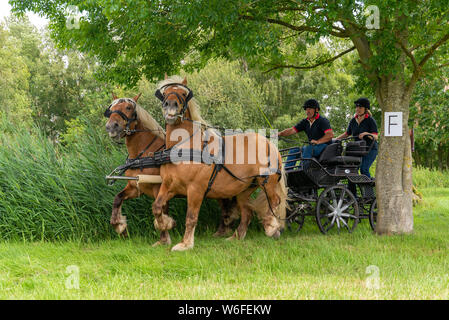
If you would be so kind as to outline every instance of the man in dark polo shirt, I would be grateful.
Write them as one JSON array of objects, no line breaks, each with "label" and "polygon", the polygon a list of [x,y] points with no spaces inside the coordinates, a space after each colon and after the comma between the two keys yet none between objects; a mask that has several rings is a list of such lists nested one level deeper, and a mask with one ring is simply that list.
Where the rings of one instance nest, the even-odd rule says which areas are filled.
[{"label": "man in dark polo shirt", "polygon": [[[301,131],[306,131],[310,145],[302,147],[301,158],[307,158],[318,157],[324,149],[331,141],[333,137],[333,132],[331,128],[329,120],[323,117],[319,113],[320,108],[318,102],[314,99],[310,99],[305,102],[303,107],[306,113],[307,117],[291,128],[286,129],[278,133],[279,136],[289,136]],[[300,158],[299,154],[295,155],[289,155],[286,164],[286,168],[294,166],[296,162],[294,160]],[[301,148],[292,148],[289,153],[298,153]]]}]

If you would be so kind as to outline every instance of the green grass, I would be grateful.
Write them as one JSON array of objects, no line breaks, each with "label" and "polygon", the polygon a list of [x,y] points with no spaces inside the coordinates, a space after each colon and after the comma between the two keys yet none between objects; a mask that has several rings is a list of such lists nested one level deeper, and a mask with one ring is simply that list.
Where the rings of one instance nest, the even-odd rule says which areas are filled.
[{"label": "green grass", "polygon": [[[168,247],[151,248],[151,243],[156,240],[149,237],[133,237],[127,240],[116,239],[93,242],[31,242],[9,241],[0,242],[0,299],[7,299],[449,299],[449,238],[449,188],[427,188],[422,190],[425,200],[414,209],[415,221],[415,230],[413,234],[401,236],[376,236],[370,231],[367,221],[363,221],[352,234],[322,236],[313,220],[306,220],[306,227],[298,234],[285,232],[278,242],[267,238],[254,227],[243,241],[230,242],[212,238],[209,232],[204,232],[197,236],[194,250],[186,252],[170,252]],[[79,289],[66,288],[66,282],[70,275],[65,270],[71,264],[79,267]],[[369,266],[377,266],[379,273],[379,289],[367,288],[367,282],[372,276]],[[176,235],[174,241],[181,240]]]}]

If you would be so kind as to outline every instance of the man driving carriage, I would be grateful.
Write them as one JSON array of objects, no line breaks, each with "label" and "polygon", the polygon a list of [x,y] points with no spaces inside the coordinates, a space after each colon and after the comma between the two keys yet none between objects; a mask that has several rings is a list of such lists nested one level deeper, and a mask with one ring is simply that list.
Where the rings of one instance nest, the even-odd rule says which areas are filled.
[{"label": "man driving carriage", "polygon": [[[307,135],[310,144],[301,148],[294,148],[289,151],[289,155],[286,164],[286,168],[295,166],[296,160],[300,158],[307,158],[318,157],[325,148],[331,142],[334,135],[329,120],[319,114],[320,107],[318,101],[314,99],[310,99],[305,102],[303,107],[306,113],[307,117],[294,126],[278,133],[279,136],[289,136],[304,130]],[[298,153],[301,149],[301,154]]]}]

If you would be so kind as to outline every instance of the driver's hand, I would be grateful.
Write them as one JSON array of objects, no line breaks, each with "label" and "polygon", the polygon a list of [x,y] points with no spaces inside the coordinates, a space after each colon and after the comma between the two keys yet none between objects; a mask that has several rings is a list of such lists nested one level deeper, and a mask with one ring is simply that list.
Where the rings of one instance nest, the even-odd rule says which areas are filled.
[{"label": "driver's hand", "polygon": [[314,145],[318,144],[316,140],[311,140],[310,143]]}]

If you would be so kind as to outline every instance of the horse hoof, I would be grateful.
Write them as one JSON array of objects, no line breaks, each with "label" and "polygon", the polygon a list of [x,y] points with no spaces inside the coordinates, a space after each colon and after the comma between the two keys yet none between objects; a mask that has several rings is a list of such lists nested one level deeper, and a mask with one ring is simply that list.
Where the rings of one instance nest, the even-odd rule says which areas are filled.
[{"label": "horse hoof", "polygon": [[171,243],[171,241],[164,242],[162,241],[158,241],[156,242],[151,246],[154,247],[163,246],[170,245]]},{"label": "horse hoof", "polygon": [[125,227],[125,230],[119,235],[121,236],[125,239],[127,239],[129,237],[128,232],[128,231]]},{"label": "horse hoof", "polygon": [[236,233],[233,234],[233,235],[225,239],[226,241],[230,241],[237,240],[238,239],[236,235]]},{"label": "horse hoof", "polygon": [[126,237],[127,237],[127,233],[126,231],[127,225],[126,223],[122,224],[123,223],[119,224],[114,224],[113,226],[116,232],[120,235],[124,234],[122,235]]},{"label": "horse hoof", "polygon": [[192,246],[188,246],[183,243],[178,243],[178,244],[174,246],[171,250],[172,251],[185,251],[190,249],[193,248],[193,244]]},{"label": "horse hoof", "polygon": [[152,247],[156,247],[162,245],[161,241],[158,241],[153,244],[152,243]]},{"label": "horse hoof", "polygon": [[224,237],[228,234],[229,234],[231,230],[220,230],[216,232],[213,235],[213,237]]}]

